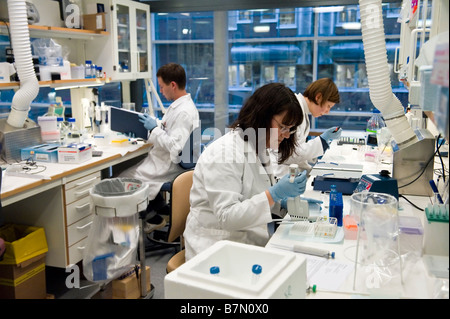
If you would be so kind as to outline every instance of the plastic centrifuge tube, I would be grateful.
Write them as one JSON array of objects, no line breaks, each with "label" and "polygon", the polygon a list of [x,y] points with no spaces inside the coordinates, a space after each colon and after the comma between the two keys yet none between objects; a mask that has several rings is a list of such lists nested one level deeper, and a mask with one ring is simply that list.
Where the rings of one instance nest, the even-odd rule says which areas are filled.
[{"label": "plastic centrifuge tube", "polygon": [[216,266],[212,266],[211,268],[210,266],[210,274],[214,276],[218,277],[220,273],[220,267]]},{"label": "plastic centrifuge tube", "polygon": [[289,167],[290,180],[289,178],[290,183],[293,183],[295,178],[297,174],[298,169],[298,165],[296,164],[291,164]]},{"label": "plastic centrifuge tube", "polygon": [[254,264],[252,267],[252,284],[256,284],[259,280],[262,271],[262,267],[258,264]]}]

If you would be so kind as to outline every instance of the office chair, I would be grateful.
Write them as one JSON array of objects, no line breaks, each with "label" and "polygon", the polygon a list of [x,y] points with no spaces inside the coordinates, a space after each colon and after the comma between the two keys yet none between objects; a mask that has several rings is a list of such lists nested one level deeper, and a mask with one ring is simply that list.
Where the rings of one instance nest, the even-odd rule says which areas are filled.
[{"label": "office chair", "polygon": [[[159,245],[147,248],[149,250],[154,250],[164,248],[168,246],[176,246],[180,244],[178,242],[174,242],[175,238],[169,241],[168,236],[171,228],[173,208],[172,210],[173,198],[173,184],[179,175],[172,181],[162,184],[161,191],[166,193],[169,209],[169,213],[168,230],[164,229],[154,231],[148,234],[147,237],[150,241]],[[200,155],[201,147],[201,134],[200,127],[197,127],[191,134],[183,149],[180,153],[180,161],[179,166],[185,170],[180,175],[186,171],[193,170]]]},{"label": "office chair", "polygon": [[182,236],[185,229],[186,221],[190,208],[189,196],[193,181],[193,170],[184,172],[177,176],[172,185],[172,196],[171,215],[167,239],[167,242],[173,242],[179,238],[179,250],[169,261],[166,269],[167,273],[175,269],[179,266],[184,263],[185,259],[184,241]]},{"label": "office chair", "polygon": [[159,242],[167,245],[171,245],[177,248],[177,252],[171,258],[168,262],[166,269],[167,273],[175,269],[185,262],[185,254],[183,236],[182,236],[185,228],[187,216],[190,210],[190,204],[189,200],[191,187],[192,187],[194,170],[189,170],[179,174],[174,180],[171,186],[171,208],[170,217],[168,225],[168,230],[165,234],[164,242],[160,241]]}]

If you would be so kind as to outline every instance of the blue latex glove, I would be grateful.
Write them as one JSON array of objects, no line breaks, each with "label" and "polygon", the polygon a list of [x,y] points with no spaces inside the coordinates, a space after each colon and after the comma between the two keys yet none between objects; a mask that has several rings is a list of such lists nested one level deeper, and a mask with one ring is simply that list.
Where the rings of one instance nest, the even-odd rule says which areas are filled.
[{"label": "blue latex glove", "polygon": [[287,202],[288,198],[285,198],[281,200],[280,205],[282,209],[286,209],[287,211]]},{"label": "blue latex glove", "polygon": [[146,114],[139,114],[139,121],[143,124],[146,129],[150,131],[154,129],[157,125],[156,119],[145,113]]},{"label": "blue latex glove", "polygon": [[328,143],[335,139],[339,139],[342,133],[342,128],[341,128],[337,126],[330,128],[323,132],[320,136],[322,138]]},{"label": "blue latex glove", "polygon": [[282,178],[274,185],[269,188],[269,192],[275,202],[281,202],[284,198],[291,197],[295,197],[303,194],[306,188],[306,184],[307,180],[306,171],[303,171],[300,175],[296,176],[293,183],[290,183],[289,178],[290,180],[290,174],[287,174]]}]

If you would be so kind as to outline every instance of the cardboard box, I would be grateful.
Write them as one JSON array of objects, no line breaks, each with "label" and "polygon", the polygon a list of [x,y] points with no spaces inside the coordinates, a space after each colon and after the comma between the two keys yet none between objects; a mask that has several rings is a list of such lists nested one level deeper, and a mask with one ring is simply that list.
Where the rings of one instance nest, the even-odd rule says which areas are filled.
[{"label": "cardboard box", "polygon": [[70,164],[80,163],[88,160],[92,158],[92,148],[91,144],[77,143],[73,143],[66,145],[58,147],[58,163],[72,163]]},{"label": "cardboard box", "polygon": [[0,227],[0,235],[5,241],[6,250],[3,259],[0,263],[0,299],[4,298],[27,299],[42,299],[46,298],[45,261],[45,256],[48,249],[44,228],[24,225],[7,224],[7,225]]},{"label": "cardboard box", "polygon": [[106,30],[106,24],[105,17],[106,13],[102,12],[101,13],[87,14],[83,15],[83,29],[90,30],[98,31],[102,31]]},{"label": "cardboard box", "polygon": [[47,294],[46,293],[45,261],[45,254],[41,254],[17,265],[6,265],[0,264],[0,299],[45,299]]},{"label": "cardboard box", "polygon": [[[113,295],[113,299],[137,299],[141,297],[140,278],[138,279],[133,270],[129,275],[122,279],[117,279],[112,282]],[[146,274],[147,292],[150,292],[150,267],[146,265]]]},{"label": "cardboard box", "polygon": [[42,162],[57,163],[58,161],[58,150],[59,144],[55,144],[42,144],[21,149],[21,160],[30,160]]}]

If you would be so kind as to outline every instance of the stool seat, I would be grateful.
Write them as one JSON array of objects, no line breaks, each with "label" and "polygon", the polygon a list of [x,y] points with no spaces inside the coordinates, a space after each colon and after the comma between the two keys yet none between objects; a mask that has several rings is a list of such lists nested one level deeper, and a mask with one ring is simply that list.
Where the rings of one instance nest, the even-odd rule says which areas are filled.
[{"label": "stool seat", "polygon": [[180,266],[185,263],[185,249],[183,249],[173,256],[169,261],[166,269],[167,273],[169,273],[174,270]]}]

